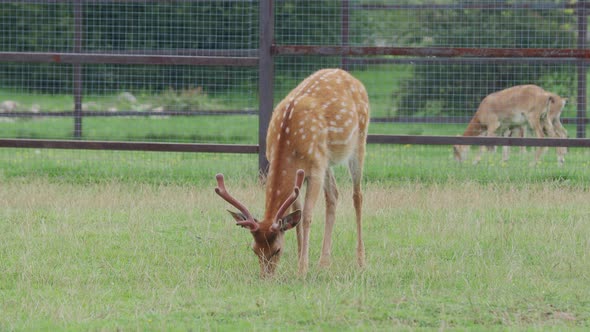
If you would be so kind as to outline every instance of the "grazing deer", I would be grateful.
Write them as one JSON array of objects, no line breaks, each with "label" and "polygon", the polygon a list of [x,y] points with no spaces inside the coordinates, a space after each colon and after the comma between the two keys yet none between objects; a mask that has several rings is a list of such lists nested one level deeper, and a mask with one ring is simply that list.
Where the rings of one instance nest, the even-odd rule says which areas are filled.
[{"label": "grazing deer", "polygon": [[[556,94],[550,92],[550,100],[549,111],[546,118],[543,123],[544,131],[551,137],[567,138],[568,136],[566,129],[563,126],[560,120],[561,113],[567,102],[567,98],[563,98]],[[565,159],[565,155],[567,152],[567,147],[556,147],[558,164],[560,166],[564,165]],[[543,150],[547,150],[546,146]]]},{"label": "grazing deer", "polygon": [[[261,221],[256,220],[245,207],[225,190],[223,175],[217,174],[217,194],[238,209],[240,213],[230,212],[237,224],[249,230],[254,238],[253,249],[259,260],[261,278],[273,276],[282,252],[285,232],[296,226],[299,259],[298,270],[301,276],[308,271],[310,230],[314,206],[323,188],[326,201],[325,229],[320,260],[320,266],[330,265],[332,236],[338,193],[331,165],[347,162],[353,182],[353,201],[356,214],[357,240],[357,262],[362,267],[366,263],[362,235],[361,207],[362,203],[361,182],[370,109],[367,93],[362,83],[343,70],[337,69],[323,69],[306,78],[277,105],[273,113],[267,134],[266,158],[270,161],[266,186],[265,214]],[[305,177],[307,186],[303,211],[297,198]],[[293,211],[289,214],[284,214],[291,205]]]},{"label": "grazing deer", "polygon": [[[568,137],[558,118],[565,104],[565,100],[555,94],[546,91],[535,85],[520,85],[490,94],[482,100],[477,110],[462,136],[496,136],[496,132],[500,131],[506,137],[516,130],[520,130],[524,127],[530,127],[538,138],[543,138],[546,131],[549,137]],[[460,162],[465,160],[469,146],[460,145],[454,145],[454,158]],[[479,162],[485,147],[481,146],[479,155],[474,159],[474,165]],[[535,164],[545,150],[538,148],[535,157]],[[507,150],[505,150],[504,159],[507,159]],[[559,128],[557,133],[554,129],[554,125]],[[550,112],[556,116],[551,117]],[[565,150],[561,149],[558,154]]]}]

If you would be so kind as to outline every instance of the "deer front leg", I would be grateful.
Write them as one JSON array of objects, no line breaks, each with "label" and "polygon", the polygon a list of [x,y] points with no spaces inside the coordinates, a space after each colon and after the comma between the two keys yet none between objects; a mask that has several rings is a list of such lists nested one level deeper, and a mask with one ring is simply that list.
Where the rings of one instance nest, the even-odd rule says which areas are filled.
[{"label": "deer front leg", "polygon": [[[485,136],[491,137],[495,137],[496,135],[496,130],[500,127],[500,123],[497,121],[489,124],[487,128],[486,134]],[[487,146],[487,147],[483,145],[479,147],[479,152],[478,156],[474,159],[473,164],[475,165],[479,163],[483,154],[485,150],[490,150],[495,147]]]},{"label": "deer front leg", "polygon": [[300,252],[298,271],[300,275],[304,275],[307,273],[309,265],[309,246],[310,234],[313,211],[316,202],[323,185],[324,170],[319,171],[315,170],[312,170],[308,179],[307,186],[306,195],[303,212],[301,249]]},{"label": "deer front leg", "polygon": [[327,167],[324,185],[324,190],[326,202],[326,208],[325,225],[322,249],[319,264],[322,267],[328,267],[331,263],[331,258],[332,236],[333,228],[335,221],[335,213],[339,194],[337,188],[333,173],[331,169]]},{"label": "deer front leg", "polygon": [[[503,146],[502,149],[502,160],[503,162],[507,162],[509,158],[510,148],[509,146]],[[514,128],[513,130],[507,129],[503,134],[504,137],[508,137],[511,136],[514,131]]]},{"label": "deer front leg", "polygon": [[[544,138],[543,127],[541,123],[540,115],[533,112],[531,112],[528,116],[528,121],[530,126],[533,130],[534,131],[537,138]],[[537,147],[536,150],[534,163],[533,161],[532,166],[536,165],[539,161],[541,156],[544,152],[544,151],[543,147]]]}]

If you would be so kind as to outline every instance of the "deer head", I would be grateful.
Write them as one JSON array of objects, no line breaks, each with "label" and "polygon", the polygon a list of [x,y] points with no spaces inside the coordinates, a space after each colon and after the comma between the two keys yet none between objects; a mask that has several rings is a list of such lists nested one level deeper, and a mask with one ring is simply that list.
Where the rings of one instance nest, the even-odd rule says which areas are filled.
[{"label": "deer head", "polygon": [[[297,210],[287,215],[284,215],[287,210],[298,198],[305,175],[304,171],[299,169],[296,174],[295,183],[291,194],[281,205],[279,209],[270,221],[264,220],[261,222],[254,218],[244,205],[228,193],[225,187],[223,174],[216,174],[217,186],[214,191],[226,201],[239,210],[239,212],[228,211],[234,219],[237,225],[249,230],[254,239],[252,249],[259,259],[261,277],[265,278],[273,275],[282,254],[282,250],[284,241],[283,234],[297,225],[301,219],[301,211]],[[264,226],[270,224],[270,228]]]}]

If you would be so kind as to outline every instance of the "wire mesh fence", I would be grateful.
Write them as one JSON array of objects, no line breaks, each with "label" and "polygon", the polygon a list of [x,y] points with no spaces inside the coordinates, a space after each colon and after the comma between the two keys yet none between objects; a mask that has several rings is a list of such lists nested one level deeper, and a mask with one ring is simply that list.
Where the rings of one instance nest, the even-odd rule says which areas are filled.
[{"label": "wire mesh fence", "polygon": [[[457,167],[451,144],[437,145],[448,137],[461,136],[486,95],[514,86],[534,84],[567,100],[560,117],[570,138],[586,139],[587,49],[587,2],[551,1],[348,1],[272,1],[271,12],[260,11],[261,2],[252,0],[113,1],[103,0],[41,1],[3,1],[0,13],[0,140],[6,146],[20,146],[11,139],[28,139],[92,141],[245,145],[246,153],[264,152],[264,133],[269,110],[260,109],[267,89],[277,103],[306,76],[323,67],[342,67],[364,82],[370,96],[372,121],[370,135],[403,135],[432,137],[431,142],[409,144],[393,138],[394,147],[377,144],[370,151],[383,158],[382,173],[390,161],[403,157],[415,165],[434,165],[433,175],[442,169]],[[501,148],[485,154],[480,165],[523,168],[530,165],[535,147],[513,147],[509,162],[502,157]],[[261,21],[271,19],[272,84],[261,82]],[[583,169],[586,141],[570,146],[565,167]],[[494,134],[515,137],[515,125],[508,123]],[[553,165],[557,150],[551,146],[540,162]],[[471,164],[477,148],[473,147],[467,164]],[[515,141],[500,140],[493,145],[501,146]],[[525,137],[535,137],[531,129],[523,131]],[[71,148],[101,148],[73,144]],[[180,146],[172,151],[189,151]],[[11,159],[11,153],[3,153],[4,158]],[[116,145],[102,144],[108,150]],[[151,147],[158,152],[167,148]]]}]

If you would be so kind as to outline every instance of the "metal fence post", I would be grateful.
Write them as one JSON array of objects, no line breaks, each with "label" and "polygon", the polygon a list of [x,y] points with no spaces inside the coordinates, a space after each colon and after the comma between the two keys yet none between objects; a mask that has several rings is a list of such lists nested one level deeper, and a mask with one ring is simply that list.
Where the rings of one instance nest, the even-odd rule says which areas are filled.
[{"label": "metal fence post", "polygon": [[259,28],[260,32],[259,49],[259,152],[259,171],[261,175],[266,174],[268,167],[268,161],[265,156],[266,146],[266,135],[273,109],[273,87],[274,65],[272,55],[272,48],[274,28],[273,0],[260,0],[259,7]]},{"label": "metal fence post", "polygon": [[[73,134],[74,138],[82,138],[82,64],[77,63],[73,65],[73,85],[74,107],[74,132]],[[79,54],[82,53],[83,35],[82,28],[83,30],[83,7],[82,0],[75,0],[74,5],[74,52]]]},{"label": "metal fence post", "polygon": [[[350,11],[350,7],[349,0],[342,0],[341,3],[341,46],[349,46],[349,27]],[[349,70],[349,65],[348,60],[346,55],[342,55],[341,60],[341,68],[347,71]]]},{"label": "metal fence post", "polygon": [[[586,76],[587,70],[587,64],[585,59],[579,59],[577,62],[577,96],[576,137],[579,138],[585,138],[586,134],[586,114],[587,100],[586,96],[587,82]],[[576,13],[577,15],[577,28],[578,32],[577,45],[578,49],[586,49],[587,27],[587,13],[586,11],[587,1],[579,1]]]}]

